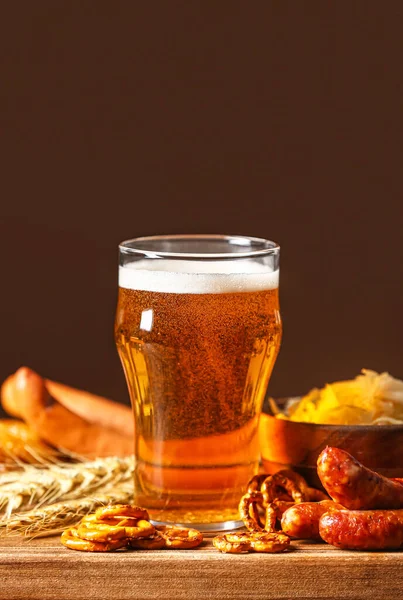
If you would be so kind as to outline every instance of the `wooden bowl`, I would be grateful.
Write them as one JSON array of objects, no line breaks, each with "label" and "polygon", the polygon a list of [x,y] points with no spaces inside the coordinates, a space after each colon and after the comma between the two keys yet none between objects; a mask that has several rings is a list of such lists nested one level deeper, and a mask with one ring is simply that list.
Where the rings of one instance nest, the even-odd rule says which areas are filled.
[{"label": "wooden bowl", "polygon": [[316,487],[321,486],[316,470],[317,459],[322,450],[327,446],[342,448],[351,454],[366,466],[388,477],[403,477],[403,425],[378,426],[340,425],[324,425],[296,422],[275,418],[272,414],[262,413],[259,428],[259,437],[263,467],[266,472],[272,473],[285,468],[291,468],[303,475],[310,484]]}]

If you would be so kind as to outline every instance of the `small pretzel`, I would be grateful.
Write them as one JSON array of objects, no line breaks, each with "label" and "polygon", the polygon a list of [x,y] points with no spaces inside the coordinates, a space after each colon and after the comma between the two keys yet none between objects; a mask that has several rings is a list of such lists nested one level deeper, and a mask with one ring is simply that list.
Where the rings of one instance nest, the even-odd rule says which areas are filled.
[{"label": "small pretzel", "polygon": [[[127,518],[106,518],[102,521],[91,518],[84,517],[79,526],[79,533],[80,537],[90,540],[108,541],[108,539],[119,539],[122,537],[132,538],[143,537],[147,537],[155,533],[155,528],[149,521],[141,519]],[[107,537],[109,531],[112,535]],[[101,539],[104,534],[106,539]],[[111,537],[115,533],[117,537]],[[121,535],[120,531],[124,532]]]},{"label": "small pretzel", "polygon": [[84,540],[106,543],[107,542],[119,540],[128,538],[124,527],[117,527],[100,523],[90,523],[80,523],[77,528],[78,536]]},{"label": "small pretzel", "polygon": [[177,527],[161,526],[156,529],[143,515],[148,515],[147,511],[139,507],[127,505],[101,507],[95,513],[84,516],[78,525],[63,532],[61,539],[62,543],[69,548],[83,551],[96,552],[103,552],[125,547],[149,549],[170,548],[186,549],[198,547],[203,542],[203,535],[198,530]]},{"label": "small pretzel", "polygon": [[286,550],[290,545],[290,541],[289,537],[281,533],[256,532],[248,533],[230,534],[226,534],[222,536],[218,536],[213,539],[213,545],[220,551],[226,553],[235,553],[233,554],[246,553],[252,551],[260,553],[277,553]]},{"label": "small pretzel", "polygon": [[306,492],[308,487],[308,483],[306,481],[304,477],[297,472],[292,470],[293,469],[284,469],[278,472],[280,473],[280,474],[294,482],[300,489],[302,492]]},{"label": "small pretzel", "polygon": [[198,530],[191,528],[181,528],[173,526],[157,526],[156,529],[165,540],[165,546],[168,548],[187,549],[199,546],[203,541],[203,535]]},{"label": "small pretzel", "polygon": [[246,494],[241,498],[238,509],[241,520],[243,521],[247,529],[251,531],[262,531],[264,529],[259,517],[258,506],[263,506],[263,496],[261,492],[253,491]]},{"label": "small pretzel", "polygon": [[143,519],[137,521],[136,526],[124,526],[125,531],[128,538],[149,537],[155,533],[155,527],[148,521]]},{"label": "small pretzel", "polygon": [[105,524],[113,526],[124,527],[136,527],[139,520],[138,518],[128,517],[112,517],[106,518],[106,517],[101,520],[94,514],[89,514],[82,518],[80,523],[88,523]]},{"label": "small pretzel", "polygon": [[132,538],[128,540],[128,545],[133,548],[138,549],[153,550],[166,548],[166,544],[165,539],[158,531],[155,534],[149,537],[145,538]]},{"label": "small pretzel", "polygon": [[140,519],[131,517],[113,517],[109,518],[106,518],[101,521],[104,522],[118,526],[127,527],[137,527],[139,520],[143,520],[144,519]]},{"label": "small pretzel", "polygon": [[267,477],[262,484],[261,489],[263,496],[263,501],[266,506],[278,498],[278,488],[282,489],[293,499],[294,503],[299,503],[306,500],[306,493],[302,491],[296,482],[281,472],[279,472]]},{"label": "small pretzel", "polygon": [[[308,493],[308,486],[304,478],[297,473],[291,470],[283,470],[271,475],[263,474],[254,476],[249,482],[247,488],[247,492],[241,499],[239,505],[239,514],[247,529],[252,532],[268,532],[275,533],[277,522],[281,517],[283,512],[292,505],[306,500]],[[259,508],[265,510],[264,524],[259,513]]]},{"label": "small pretzel", "polygon": [[256,491],[260,491],[261,486],[264,481],[267,477],[268,475],[265,473],[257,475],[256,475],[250,479],[250,480],[247,487],[247,493],[250,493]]},{"label": "small pretzel", "polygon": [[290,539],[287,535],[280,533],[271,533],[250,533],[250,545],[252,550],[256,552],[265,553],[276,553],[281,552],[287,549],[290,545]]},{"label": "small pretzel", "polygon": [[249,552],[251,549],[251,543],[249,534],[241,533],[232,533],[230,534],[226,534],[219,536],[214,537],[212,541],[214,546],[221,552],[226,553],[240,554]]},{"label": "small pretzel", "polygon": [[294,502],[291,496],[285,493],[278,493],[276,499],[276,501],[292,502],[290,503],[294,504]]},{"label": "small pretzel", "polygon": [[295,504],[294,502],[290,502],[281,500],[276,500],[266,506],[264,531],[273,533],[276,531],[276,527],[277,521],[281,520],[282,514],[289,508]]},{"label": "small pretzel", "polygon": [[[83,523],[94,523],[92,522],[100,523],[101,521],[98,520],[95,514],[88,514],[81,518],[80,524]],[[102,522],[106,522],[107,521],[102,521]]]},{"label": "small pretzel", "polygon": [[149,520],[149,515],[147,510],[143,508],[137,506],[131,505],[121,505],[112,505],[98,508],[95,512],[96,518],[102,521],[103,519],[113,517],[131,517],[137,519],[142,519]]},{"label": "small pretzel", "polygon": [[124,547],[126,544],[126,538],[102,543],[102,542],[89,541],[80,538],[76,529],[77,528],[71,528],[64,531],[61,536],[61,543],[70,549],[89,552],[106,552],[118,549]]}]

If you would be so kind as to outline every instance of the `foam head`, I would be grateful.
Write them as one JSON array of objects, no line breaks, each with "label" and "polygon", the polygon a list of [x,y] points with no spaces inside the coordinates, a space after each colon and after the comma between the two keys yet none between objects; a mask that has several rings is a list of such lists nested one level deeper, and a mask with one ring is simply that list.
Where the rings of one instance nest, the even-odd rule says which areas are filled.
[{"label": "foam head", "polygon": [[263,291],[277,288],[279,281],[279,271],[256,261],[239,259],[235,260],[205,260],[201,261],[162,259],[152,259],[148,260],[139,260],[119,267],[119,286],[123,288],[142,291],[169,293],[190,293],[195,294],[244,292]]}]

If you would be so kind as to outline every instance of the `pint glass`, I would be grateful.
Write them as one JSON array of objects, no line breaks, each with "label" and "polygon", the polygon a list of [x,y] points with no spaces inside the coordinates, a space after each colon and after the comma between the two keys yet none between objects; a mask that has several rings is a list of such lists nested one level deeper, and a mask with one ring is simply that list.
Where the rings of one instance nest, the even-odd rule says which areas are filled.
[{"label": "pint glass", "polygon": [[193,525],[204,531],[223,530],[239,526],[238,504],[248,481],[257,471],[259,462],[258,423],[269,378],[280,346],[281,334],[278,293],[279,269],[279,246],[271,241],[237,236],[205,235],[171,235],[139,238],[123,242],[119,248],[119,290],[115,329],[116,343],[125,374],[132,404],[135,426],[134,452],[135,460],[134,502],[149,509],[153,523]]}]

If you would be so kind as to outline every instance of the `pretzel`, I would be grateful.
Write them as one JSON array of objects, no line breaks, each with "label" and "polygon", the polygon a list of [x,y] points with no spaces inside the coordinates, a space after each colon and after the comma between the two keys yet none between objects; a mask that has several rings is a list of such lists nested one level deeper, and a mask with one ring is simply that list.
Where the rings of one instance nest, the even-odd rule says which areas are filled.
[{"label": "pretzel", "polygon": [[[303,477],[291,470],[283,470],[271,475],[262,474],[252,477],[248,484],[246,493],[241,499],[239,505],[239,514],[247,529],[251,532],[266,532],[275,533],[277,522],[281,517],[284,511],[292,505],[298,503],[305,501],[310,493],[314,496],[315,490],[309,488]],[[263,524],[261,513],[264,509],[264,522]],[[322,494],[318,490],[318,495]]]},{"label": "pretzel", "polygon": [[128,540],[129,547],[137,549],[153,550],[166,548],[166,542],[164,537],[157,531],[156,533],[149,537],[145,538],[132,538]]},{"label": "pretzel", "polygon": [[263,506],[263,496],[261,492],[253,491],[246,494],[241,498],[238,509],[240,517],[249,531],[263,531],[264,528],[261,522],[258,510],[258,505]]},{"label": "pretzel", "polygon": [[103,507],[98,508],[95,512],[96,518],[101,521],[107,518],[114,517],[131,517],[137,519],[142,519],[149,520],[149,515],[147,510],[143,508],[137,506],[131,505],[121,505],[110,505]]},{"label": "pretzel", "polygon": [[170,548],[181,549],[187,549],[199,546],[203,540],[202,534],[197,530],[190,528],[182,528],[171,526],[157,526],[154,534],[148,537],[140,537],[128,540],[131,548],[154,549]]},{"label": "pretzel", "polygon": [[98,542],[81,539],[76,528],[71,528],[64,531],[61,536],[61,543],[70,549],[81,551],[94,552],[106,552],[118,549],[124,547],[126,544],[126,539],[121,539],[105,542]]},{"label": "pretzel", "polygon": [[107,523],[113,525],[125,527],[136,527],[139,521],[144,519],[140,519],[131,517],[111,517],[109,518],[105,518],[100,522]]},{"label": "pretzel", "polygon": [[187,549],[199,546],[203,540],[203,535],[198,530],[191,528],[183,528],[172,526],[157,526],[156,529],[165,540],[165,546],[168,548]]},{"label": "pretzel", "polygon": [[298,484],[293,479],[279,471],[276,473],[267,477],[263,482],[261,486],[261,491],[263,495],[263,501],[266,506],[271,502],[273,502],[278,496],[278,488],[282,489],[288,495],[294,500],[294,503],[299,503],[305,501],[307,497],[306,492],[301,490]]},{"label": "pretzel", "polygon": [[266,507],[265,518],[264,531],[272,533],[276,532],[276,525],[277,521],[281,519],[283,513],[289,508],[296,503],[277,499]]},{"label": "pretzel", "polygon": [[277,553],[286,550],[290,544],[290,540],[288,536],[282,533],[254,532],[248,532],[244,533],[235,533],[218,536],[213,539],[213,544],[220,552],[238,554],[252,551],[260,553]]},{"label": "pretzel", "polygon": [[[89,514],[81,518],[80,524],[100,524],[114,526],[123,526],[122,522],[126,520],[125,518],[106,518],[101,520],[94,514]],[[137,519],[131,519],[132,523],[137,523]]]},{"label": "pretzel", "polygon": [[151,549],[174,548],[178,549],[195,548],[203,542],[203,535],[195,529],[166,526],[160,526],[156,528],[148,521],[148,511],[140,507],[128,505],[116,505],[98,508],[94,514],[86,514],[78,525],[65,531],[61,537],[62,544],[70,548],[86,551],[107,551],[124,547]]},{"label": "pretzel", "polygon": [[113,526],[124,527],[136,527],[139,520],[139,518],[127,517],[106,517],[101,519],[97,518],[96,514],[88,514],[82,518],[80,523],[88,523],[105,524]]},{"label": "pretzel", "polygon": [[90,523],[80,523],[77,528],[78,536],[82,540],[106,543],[111,541],[122,540],[122,539],[126,540],[127,536],[125,528],[121,527],[117,527],[100,523]]},{"label": "pretzel", "polygon": [[286,550],[290,545],[290,538],[286,535],[281,533],[273,532],[267,533],[263,532],[261,533],[251,533],[249,534],[251,550],[261,553],[277,553]]},{"label": "pretzel", "polygon": [[250,535],[247,533],[232,533],[214,537],[212,541],[214,546],[221,552],[226,553],[240,554],[249,552],[251,550],[251,546]]},{"label": "pretzel", "polygon": [[153,535],[155,532],[155,527],[148,521],[143,519],[137,521],[136,526],[124,526],[127,538],[132,539],[130,538],[147,537]]},{"label": "pretzel", "polygon": [[[80,524],[83,523],[91,523],[96,522],[96,523],[100,522],[97,518],[95,514],[88,514],[81,518]],[[101,522],[105,522],[107,521],[103,521]]]},{"label": "pretzel", "polygon": [[299,487],[302,492],[307,492],[308,486],[308,484],[304,477],[297,472],[291,469],[284,469],[278,472],[284,476],[285,477],[286,477],[292,481]]},{"label": "pretzel", "polygon": [[79,534],[82,539],[92,540],[107,541],[110,539],[119,539],[123,537],[129,538],[146,537],[154,534],[155,530],[154,526],[148,521],[143,519],[123,518],[108,518],[101,521],[93,514],[82,519],[79,525]]},{"label": "pretzel", "polygon": [[257,475],[256,475],[249,480],[247,488],[247,493],[251,493],[256,491],[260,491],[261,486],[264,481],[264,480],[269,476],[265,473]]},{"label": "pretzel", "polygon": [[[274,532],[276,529],[276,523],[286,509],[295,504],[286,500],[277,499],[269,504],[265,507],[263,499],[263,494],[260,492],[252,492],[242,497],[239,506],[239,514],[241,519],[248,530],[254,532]],[[260,506],[265,509],[264,525],[262,523],[258,508]]]}]

